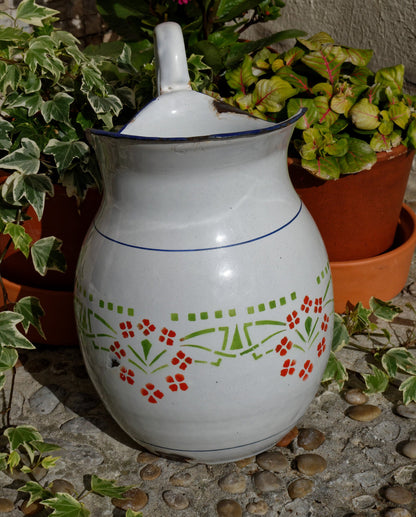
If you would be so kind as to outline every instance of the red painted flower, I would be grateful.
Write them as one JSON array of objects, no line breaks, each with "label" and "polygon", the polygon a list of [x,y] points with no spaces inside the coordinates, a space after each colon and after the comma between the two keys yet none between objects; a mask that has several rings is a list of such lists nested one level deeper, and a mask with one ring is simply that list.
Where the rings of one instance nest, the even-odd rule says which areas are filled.
[{"label": "red painted flower", "polygon": [[303,302],[303,303],[301,306],[301,310],[306,313],[309,313],[311,306],[312,308],[312,300],[308,297],[310,296],[305,296]]},{"label": "red painted flower", "polygon": [[184,382],[185,378],[184,375],[180,374],[176,374],[174,377],[170,376],[166,376],[166,380],[169,385],[169,389],[174,392],[178,391],[178,389],[185,391],[188,389],[188,385]]},{"label": "red painted flower", "polygon": [[171,363],[176,366],[177,364],[181,370],[185,370],[188,366],[188,365],[192,364],[192,358],[188,356],[187,357],[183,351],[179,351],[176,355],[177,356],[172,359]]},{"label": "red painted flower", "polygon": [[321,324],[321,328],[325,333],[328,329],[329,317],[326,313]]},{"label": "red painted flower", "polygon": [[153,404],[155,404],[161,399],[165,396],[164,395],[160,390],[154,388],[156,387],[151,383],[147,383],[144,388],[141,389],[141,394],[146,397],[148,397],[148,401]]},{"label": "red painted flower", "polygon": [[132,329],[132,324],[130,321],[126,321],[119,324],[120,329],[122,330],[122,334],[123,338],[134,337],[134,332]]},{"label": "red painted flower", "polygon": [[126,381],[131,385],[133,385],[135,381],[134,380],[133,378],[135,374],[134,373],[131,369],[127,370],[124,366],[120,368],[120,377],[122,381]]},{"label": "red painted flower", "polygon": [[322,306],[323,302],[322,297],[318,298],[315,298],[314,303],[314,312],[317,313],[321,313],[322,311]]},{"label": "red painted flower", "polygon": [[304,381],[308,378],[313,369],[313,365],[311,361],[309,360],[307,360],[304,364],[303,368],[299,373],[299,377]]},{"label": "red painted flower", "polygon": [[162,342],[166,342],[166,345],[171,346],[174,344],[173,338],[177,335],[176,334],[175,332],[164,327],[161,331],[161,335],[159,337],[159,341]]},{"label": "red painted flower", "polygon": [[287,337],[284,337],[276,347],[275,349],[276,353],[280,354],[280,356],[285,356],[290,349],[292,348],[293,344]]},{"label": "red painted flower", "polygon": [[281,370],[281,376],[285,377],[288,375],[293,375],[295,371],[296,360],[292,360],[288,359],[283,363],[283,367]]},{"label": "red painted flower", "polygon": [[320,357],[324,352],[326,348],[326,339],[324,336],[323,338],[319,344],[318,343],[317,349],[318,357]]},{"label": "red painted flower", "polygon": [[112,351],[117,357],[119,359],[126,356],[126,353],[124,349],[122,349],[120,343],[117,341],[115,341],[113,345],[110,346],[110,351]]},{"label": "red painted flower", "polygon": [[139,330],[142,330],[144,335],[147,336],[151,333],[149,332],[154,332],[156,329],[155,325],[151,324],[149,320],[147,319],[143,319],[141,324],[140,322],[138,325]]},{"label": "red painted flower", "polygon": [[292,329],[297,325],[300,323],[300,319],[298,316],[298,315],[297,311],[292,311],[292,313],[288,315],[286,319],[289,325],[289,328]]}]

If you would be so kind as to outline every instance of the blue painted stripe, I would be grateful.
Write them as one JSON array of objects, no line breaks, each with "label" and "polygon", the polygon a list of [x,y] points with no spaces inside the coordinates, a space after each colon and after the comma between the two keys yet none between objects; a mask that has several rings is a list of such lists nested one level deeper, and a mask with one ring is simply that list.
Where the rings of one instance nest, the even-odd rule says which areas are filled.
[{"label": "blue painted stripe", "polygon": [[157,450],[161,451],[166,451],[186,453],[213,453],[218,452],[238,449],[262,443],[263,442],[273,440],[277,440],[280,436],[284,436],[293,428],[293,424],[284,430],[273,434],[259,440],[230,447],[219,448],[213,449],[184,449],[172,448],[163,446],[142,440],[139,440],[139,443],[147,445],[153,447]]},{"label": "blue painted stripe", "polygon": [[95,230],[103,237],[108,240],[117,244],[135,249],[143,250],[147,251],[168,252],[196,252],[216,250],[239,246],[252,243],[259,240],[266,238],[277,233],[285,228],[291,224],[299,216],[303,206],[301,202],[298,210],[294,217],[286,223],[280,227],[268,233],[258,237],[245,241],[237,243],[231,244],[215,247],[199,248],[191,249],[163,249],[147,247],[129,244],[110,237],[105,234],[99,230],[95,224],[94,225]]}]

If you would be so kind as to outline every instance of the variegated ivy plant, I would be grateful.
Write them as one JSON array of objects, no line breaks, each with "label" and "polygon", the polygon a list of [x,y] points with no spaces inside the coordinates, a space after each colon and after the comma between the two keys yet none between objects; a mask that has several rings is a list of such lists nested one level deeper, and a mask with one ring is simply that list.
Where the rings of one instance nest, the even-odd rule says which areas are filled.
[{"label": "variegated ivy plant", "polygon": [[229,91],[222,96],[230,103],[259,117],[273,121],[282,120],[296,113],[300,107],[307,107],[307,112],[297,123],[290,152],[301,158],[303,167],[321,179],[336,179],[345,174],[355,173],[369,168],[376,162],[376,152],[387,151],[402,143],[409,147],[416,147],[416,97],[403,94],[404,66],[398,65],[381,69],[374,74],[368,67],[373,51],[351,48],[335,44],[333,38],[322,32],[307,39],[299,37],[295,46],[280,55],[266,48],[252,56],[246,55],[238,67],[226,72],[225,76]]}]

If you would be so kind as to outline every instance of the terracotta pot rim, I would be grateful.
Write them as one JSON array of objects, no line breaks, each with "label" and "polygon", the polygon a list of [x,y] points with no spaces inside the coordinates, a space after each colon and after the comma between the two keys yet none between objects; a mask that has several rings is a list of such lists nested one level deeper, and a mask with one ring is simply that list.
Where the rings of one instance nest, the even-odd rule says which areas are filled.
[{"label": "terracotta pot rim", "polygon": [[10,288],[13,289],[18,289],[30,291],[31,295],[39,298],[43,295],[52,297],[56,296],[57,298],[66,297],[69,299],[73,299],[73,290],[61,290],[45,289],[38,287],[34,287],[29,285],[21,284],[14,282],[10,280],[7,277],[3,276],[2,277],[5,284],[6,290]]},{"label": "terracotta pot rim", "polygon": [[411,233],[407,240],[395,248],[391,250],[376,256],[367,258],[343,261],[330,261],[331,267],[348,268],[355,268],[361,266],[379,263],[389,259],[415,246],[416,244],[416,214],[407,204],[403,204],[402,209],[411,219],[413,223],[413,228]]},{"label": "terracotta pot rim", "polygon": [[[409,148],[403,144],[401,144],[388,151],[381,151],[376,153],[377,157],[377,162],[382,162],[407,154],[415,153],[415,150]],[[297,157],[293,157],[289,156],[288,159],[288,164],[295,164],[301,166],[301,159]],[[339,178],[351,176],[349,174],[345,174]],[[367,169],[358,172],[364,172],[372,169]],[[326,181],[332,181],[330,180],[323,180]]]}]

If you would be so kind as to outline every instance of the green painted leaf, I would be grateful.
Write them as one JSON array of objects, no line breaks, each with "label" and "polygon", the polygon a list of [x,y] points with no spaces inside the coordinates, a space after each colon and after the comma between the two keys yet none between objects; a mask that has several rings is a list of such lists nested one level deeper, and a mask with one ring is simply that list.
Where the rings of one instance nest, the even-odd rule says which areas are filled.
[{"label": "green painted leaf", "polygon": [[252,72],[252,64],[253,62],[251,57],[246,55],[241,66],[233,70],[226,72],[225,77],[229,86],[238,92],[246,93],[248,87],[255,83],[257,81],[257,77],[254,76]]},{"label": "green painted leaf", "polygon": [[30,244],[32,240],[31,236],[26,232],[24,226],[13,223],[7,223],[3,232],[4,234],[9,235],[12,239],[15,248],[21,251],[26,258],[28,258],[30,250]]},{"label": "green painted leaf", "polygon": [[43,103],[41,108],[41,112],[44,118],[47,123],[51,122],[51,120],[55,120],[61,122],[69,124],[69,110],[71,105],[74,100],[70,95],[64,92],[58,92],[52,99]]},{"label": "green painted leaf", "polygon": [[17,450],[22,444],[29,443],[34,440],[42,441],[42,437],[38,430],[34,426],[22,425],[14,428],[9,428],[4,431],[4,435],[6,436],[9,441],[10,447],[13,450]]},{"label": "green painted leaf", "polygon": [[23,320],[23,316],[10,311],[0,312],[0,346],[12,347],[30,349],[34,348],[33,344],[15,327]]},{"label": "green painted leaf", "polygon": [[92,475],[91,482],[91,489],[93,492],[103,496],[119,498],[122,498],[125,492],[132,488],[132,486],[117,486],[115,481],[102,479],[95,475]]},{"label": "green painted leaf", "polygon": [[40,151],[38,146],[34,141],[24,137],[21,142],[21,147],[15,151],[0,159],[0,168],[16,170],[26,174],[35,174],[38,172],[40,164],[39,157],[40,159]]},{"label": "green painted leaf", "polygon": [[15,312],[23,316],[23,319],[21,323],[26,333],[30,325],[33,325],[42,337],[45,337],[41,324],[41,319],[45,313],[41,306],[39,299],[35,297],[31,296],[27,296],[20,299],[14,306],[14,312]]},{"label": "green painted leaf", "polygon": [[312,327],[312,318],[309,316],[305,321],[305,330],[308,336],[309,334],[310,336],[310,332]]},{"label": "green painted leaf", "polygon": [[321,382],[325,383],[326,382],[335,381],[338,385],[341,388],[348,379],[348,374],[344,366],[341,361],[337,359],[333,351],[331,351],[327,365],[322,378]]},{"label": "green painted leaf", "polygon": [[395,305],[389,301],[386,302],[372,296],[369,301],[369,305],[373,313],[376,317],[388,322],[392,321],[403,311],[400,307]]},{"label": "green painted leaf", "polygon": [[367,388],[365,392],[369,394],[383,392],[386,390],[389,383],[389,376],[383,371],[379,369],[374,365],[370,365],[372,369],[373,373],[371,374],[362,374]]},{"label": "green painted leaf", "polygon": [[61,251],[62,241],[51,235],[50,237],[46,237],[39,240],[34,243],[31,248],[32,261],[36,271],[43,276],[47,273],[48,270],[55,270],[63,272],[66,270],[66,265],[64,256]]},{"label": "green painted leaf", "polygon": [[38,483],[34,481],[29,481],[23,486],[17,489],[20,491],[29,493],[30,495],[27,505],[28,506],[34,502],[48,498],[53,496],[52,492],[51,492],[44,488]]},{"label": "green painted leaf", "polygon": [[57,166],[58,170],[61,171],[69,167],[75,158],[81,159],[89,153],[89,147],[85,142],[79,141],[60,141],[52,138],[44,149],[44,153],[53,155]]},{"label": "green painted leaf", "polygon": [[52,16],[59,15],[59,11],[36,4],[34,0],[22,0],[18,5],[16,12],[16,19],[26,23],[38,26],[42,26],[45,19]]},{"label": "green painted leaf", "polygon": [[52,498],[43,500],[42,504],[54,510],[50,515],[54,517],[89,517],[90,511],[86,508],[84,504],[76,499],[70,495],[66,493],[58,493]]},{"label": "green painted leaf", "polygon": [[408,404],[413,401],[416,402],[416,375],[414,375],[403,381],[399,387],[399,390],[403,392],[403,400],[404,404]]},{"label": "green painted leaf", "polygon": [[351,108],[350,113],[351,118],[353,123],[358,129],[367,130],[373,130],[377,128],[380,124],[379,115],[379,109],[376,105],[372,103],[366,98],[360,100]]},{"label": "green painted leaf", "polygon": [[359,139],[349,138],[349,145],[348,152],[338,159],[340,168],[342,174],[348,174],[360,172],[360,171],[369,169],[374,165],[377,160],[376,154],[369,144]]},{"label": "green painted leaf", "polygon": [[4,372],[10,370],[16,363],[18,359],[18,355],[17,351],[13,348],[5,347],[0,347],[0,372]]}]

